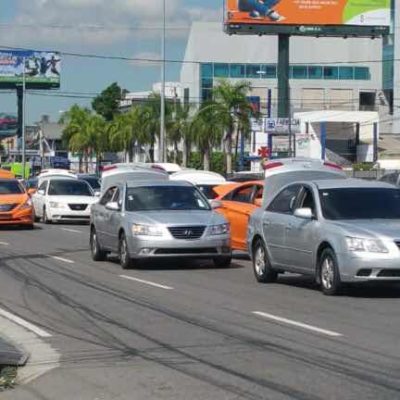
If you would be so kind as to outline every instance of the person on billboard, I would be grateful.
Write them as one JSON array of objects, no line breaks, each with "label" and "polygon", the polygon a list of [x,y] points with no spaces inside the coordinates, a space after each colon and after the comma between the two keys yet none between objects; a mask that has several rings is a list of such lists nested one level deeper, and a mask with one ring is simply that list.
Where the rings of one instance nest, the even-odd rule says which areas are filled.
[{"label": "person on billboard", "polygon": [[267,18],[274,22],[280,21],[284,18],[276,12],[273,8],[282,0],[239,0],[239,11],[245,12],[249,12],[249,16],[252,18]]},{"label": "person on billboard", "polygon": [[54,55],[52,55],[52,58],[48,61],[48,65],[52,68],[50,68],[51,73],[58,76],[60,75],[57,69],[57,65],[60,61],[60,59],[56,59]]}]

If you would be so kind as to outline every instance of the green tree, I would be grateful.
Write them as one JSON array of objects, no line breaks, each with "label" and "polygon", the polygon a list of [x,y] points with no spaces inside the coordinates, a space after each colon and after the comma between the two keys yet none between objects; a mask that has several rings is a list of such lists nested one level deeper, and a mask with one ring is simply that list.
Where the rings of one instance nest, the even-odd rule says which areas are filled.
[{"label": "green tree", "polygon": [[119,103],[122,99],[125,92],[116,82],[114,82],[104,90],[92,101],[92,107],[94,111],[98,114],[102,116],[107,121],[111,122],[115,115],[119,114]]},{"label": "green tree", "polygon": [[227,116],[220,112],[220,105],[214,101],[209,101],[204,103],[195,116],[191,126],[192,136],[200,152],[203,156],[203,166],[204,170],[210,170],[211,164],[210,162],[211,158],[211,152],[216,145],[221,143],[227,123]]},{"label": "green tree", "polygon": [[235,83],[231,83],[225,80],[221,80],[213,89],[213,97],[217,111],[225,125],[224,143],[226,160],[226,173],[232,173],[232,153],[234,140],[239,134],[240,126],[249,126],[249,121],[252,109],[247,99],[247,96],[251,89],[251,83],[243,81]]}]

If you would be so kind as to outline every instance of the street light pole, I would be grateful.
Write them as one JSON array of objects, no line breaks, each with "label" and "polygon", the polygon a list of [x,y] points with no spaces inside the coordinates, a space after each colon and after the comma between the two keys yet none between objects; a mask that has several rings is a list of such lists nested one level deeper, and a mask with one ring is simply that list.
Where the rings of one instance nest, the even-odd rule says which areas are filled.
[{"label": "street light pole", "polygon": [[163,25],[162,32],[161,55],[162,62],[161,69],[161,102],[160,125],[160,134],[159,157],[159,162],[166,162],[166,143],[165,120],[165,52],[166,30],[166,0],[163,0]]},{"label": "street light pole", "polygon": [[25,116],[26,110],[26,84],[25,63],[26,60],[24,56],[23,61],[23,81],[22,92],[23,100],[22,98],[23,103],[22,120],[22,179],[26,180],[25,179],[26,171],[26,128],[25,130],[26,120]]}]

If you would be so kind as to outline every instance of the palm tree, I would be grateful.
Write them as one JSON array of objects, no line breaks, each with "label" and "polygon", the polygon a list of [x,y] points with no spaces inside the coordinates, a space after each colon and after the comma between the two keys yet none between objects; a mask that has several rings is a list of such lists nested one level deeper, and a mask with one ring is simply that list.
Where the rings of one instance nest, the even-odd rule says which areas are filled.
[{"label": "palm tree", "polygon": [[243,81],[235,83],[231,83],[222,79],[213,90],[213,98],[220,117],[225,123],[225,134],[224,139],[226,162],[226,169],[227,173],[232,173],[232,151],[235,135],[238,135],[239,125],[248,126],[252,109],[247,99],[247,96],[251,89],[251,83]]},{"label": "palm tree", "polygon": [[198,148],[203,155],[203,166],[204,170],[210,170],[210,158],[212,149],[218,144],[221,143],[227,122],[226,117],[220,113],[220,105],[214,101],[209,101],[204,103],[195,116],[191,125],[192,136]]}]

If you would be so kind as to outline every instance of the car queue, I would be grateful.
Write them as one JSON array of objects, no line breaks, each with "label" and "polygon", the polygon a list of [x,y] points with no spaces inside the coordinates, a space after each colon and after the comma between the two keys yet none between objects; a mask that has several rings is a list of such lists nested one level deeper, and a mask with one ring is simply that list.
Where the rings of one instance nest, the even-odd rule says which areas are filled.
[{"label": "car queue", "polygon": [[229,267],[234,250],[247,251],[251,259],[256,280],[262,283],[275,282],[280,274],[293,273],[312,276],[325,295],[336,295],[348,283],[400,281],[400,189],[387,183],[349,179],[337,165],[319,160],[297,158],[271,161],[265,165],[265,176],[263,180],[236,182],[229,182],[215,174],[191,171],[165,171],[160,164],[156,167],[139,164],[117,164],[106,168],[97,187],[90,186],[87,176],[81,177],[66,171],[45,171],[36,178],[37,189],[27,189],[12,177],[0,179],[0,224],[23,224],[33,228],[33,221],[40,218],[45,223],[65,221],[84,221],[90,223],[90,248],[93,260],[104,261],[109,253],[118,254],[122,268],[137,267],[146,261],[165,258],[211,259],[217,267]]}]

